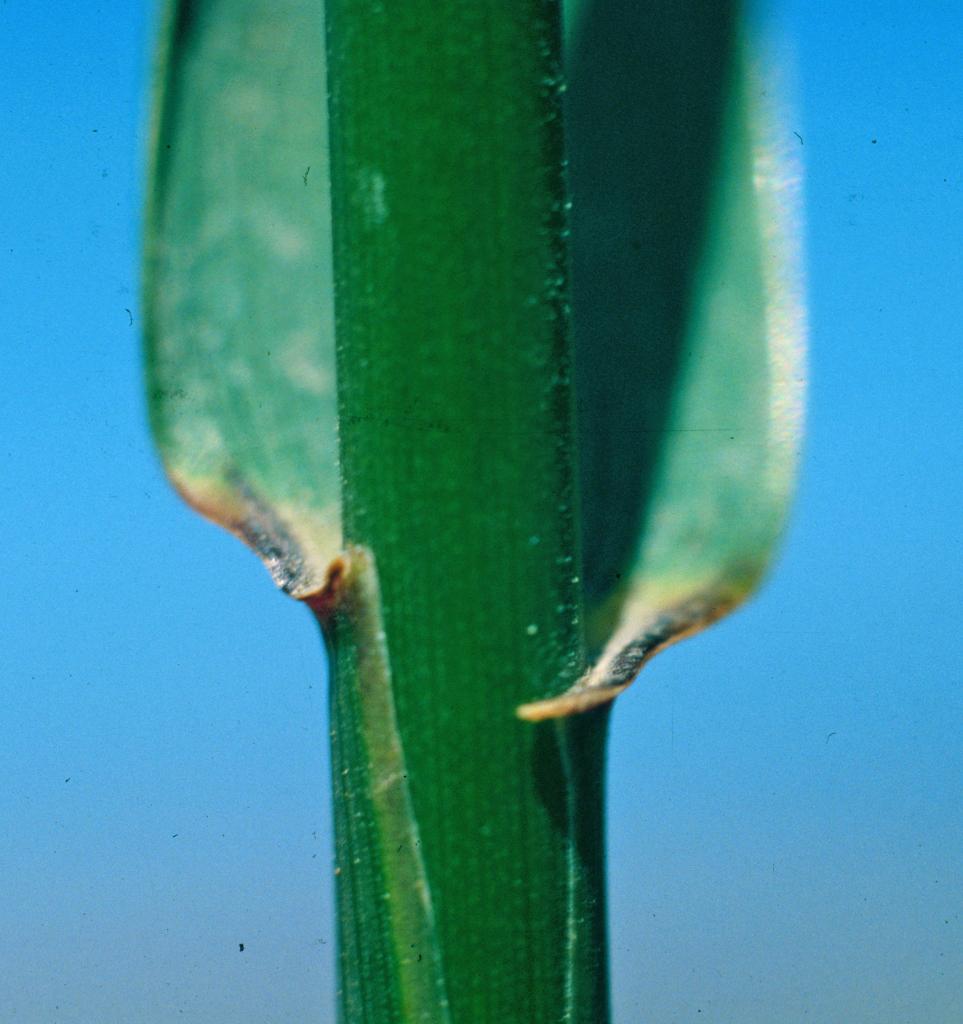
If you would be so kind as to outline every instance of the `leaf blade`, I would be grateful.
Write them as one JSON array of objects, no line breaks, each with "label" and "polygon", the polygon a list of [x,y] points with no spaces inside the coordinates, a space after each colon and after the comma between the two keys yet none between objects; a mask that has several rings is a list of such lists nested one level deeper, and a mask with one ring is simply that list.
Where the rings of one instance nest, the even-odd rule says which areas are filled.
[{"label": "leaf blade", "polygon": [[519,706],[520,718],[535,721],[584,712],[614,699],[628,687],[652,656],[679,640],[701,631],[740,605],[760,584],[776,549],[792,499],[801,432],[805,366],[805,320],[801,296],[796,209],[799,175],[790,157],[777,152],[771,140],[771,113],[761,104],[766,92],[742,51],[738,51],[722,127],[722,146],[703,248],[695,276],[672,402],[661,438],[661,450],[633,556],[624,562],[619,584],[589,606],[587,629],[590,645],[603,650],[599,660],[571,689],[556,697]]},{"label": "leaf blade", "polygon": [[319,5],[258,0],[173,0],[166,10],[156,88],[145,253],[146,358],[151,426],[168,475],[185,499],[207,517],[237,534],[262,557],[280,587],[299,597],[316,589],[340,543],[336,414],[322,10]]}]

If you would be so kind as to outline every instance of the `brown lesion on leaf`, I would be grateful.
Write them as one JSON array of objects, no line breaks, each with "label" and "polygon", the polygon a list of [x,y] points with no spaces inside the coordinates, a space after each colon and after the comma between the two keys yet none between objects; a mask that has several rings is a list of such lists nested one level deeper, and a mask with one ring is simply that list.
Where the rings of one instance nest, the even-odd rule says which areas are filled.
[{"label": "brown lesion on leaf", "polygon": [[336,524],[327,531],[320,531],[308,512],[273,502],[259,494],[253,485],[237,469],[222,467],[216,475],[194,476],[167,465],[166,472],[173,486],[186,503],[205,518],[223,527],[244,542],[264,563],[277,586],[288,595],[300,599],[320,593],[329,582],[331,567],[322,575],[325,554],[337,550]]},{"label": "brown lesion on leaf", "polygon": [[328,622],[340,604],[345,588],[348,571],[348,563],[345,555],[339,555],[329,563],[323,585],[320,589],[302,596],[301,600],[311,609],[322,624]]},{"label": "brown lesion on leaf", "polygon": [[719,585],[666,607],[650,609],[640,614],[629,606],[626,610],[625,623],[612,638],[597,663],[567,691],[558,696],[521,705],[516,710],[516,715],[523,720],[536,722],[583,713],[612,701],[633,683],[647,662],[658,653],[670,646],[701,631],[721,618],[741,602],[746,593],[745,589]]}]

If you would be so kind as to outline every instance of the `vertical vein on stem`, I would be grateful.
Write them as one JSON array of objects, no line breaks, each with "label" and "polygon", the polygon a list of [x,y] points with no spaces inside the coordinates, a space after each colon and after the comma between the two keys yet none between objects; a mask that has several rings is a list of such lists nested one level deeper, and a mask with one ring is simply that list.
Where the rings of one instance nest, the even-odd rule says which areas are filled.
[{"label": "vertical vein on stem", "polygon": [[577,783],[572,764],[567,723],[562,719],[556,719],[554,724],[563,772],[565,794],[566,858],[566,939],[564,988],[565,998],[562,1024],[572,1024],[575,1019],[576,951],[578,928],[576,909],[578,875],[576,846],[577,826]]},{"label": "vertical vein on stem", "polygon": [[325,588],[309,602],[335,643],[348,637],[356,660],[353,678],[358,716],[356,735],[360,737],[367,766],[365,796],[371,808],[382,888],[385,896],[389,936],[402,1021],[408,1024],[449,1024],[450,1017],[430,889],[422,856],[419,831],[410,796],[404,752],[396,722],[389,653],[381,613],[381,602],[376,568],[371,551],[356,545],[332,565]]}]

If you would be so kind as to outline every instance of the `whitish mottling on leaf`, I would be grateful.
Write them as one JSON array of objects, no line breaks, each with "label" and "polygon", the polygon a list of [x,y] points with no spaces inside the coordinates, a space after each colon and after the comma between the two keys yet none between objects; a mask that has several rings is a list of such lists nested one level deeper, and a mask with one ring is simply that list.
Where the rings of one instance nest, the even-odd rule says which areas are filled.
[{"label": "whitish mottling on leaf", "polygon": [[193,507],[243,539],[264,560],[277,584],[297,597],[316,589],[340,544],[334,342],[322,6],[290,0],[171,0],[166,11],[156,80],[146,241],[145,303],[149,406],[152,426],[166,470],[178,490]]}]

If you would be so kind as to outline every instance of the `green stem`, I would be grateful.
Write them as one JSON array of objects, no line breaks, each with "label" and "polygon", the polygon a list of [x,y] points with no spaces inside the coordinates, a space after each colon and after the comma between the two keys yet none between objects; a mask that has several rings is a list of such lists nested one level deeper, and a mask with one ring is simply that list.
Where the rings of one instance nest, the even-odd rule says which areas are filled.
[{"label": "green stem", "polygon": [[[355,547],[335,563],[335,574],[329,574],[327,607],[316,608],[335,662],[350,669],[337,673],[332,691],[331,714],[334,761],[334,786],[340,835],[350,837],[338,847],[348,859],[363,843],[376,858],[377,873],[363,882],[371,894],[389,894],[383,905],[372,916],[388,946],[372,942],[370,952],[377,957],[384,951],[389,957],[375,965],[377,972],[392,979],[385,989],[397,1003],[403,1020],[415,1024],[448,1024],[449,1016],[430,893],[420,847],[420,838],[410,798],[404,753],[398,733],[376,568],[369,551]],[[350,898],[339,899],[346,916],[341,928],[340,956],[345,965],[365,947],[366,939]],[[354,991],[344,1001],[353,1011],[344,1015],[349,1020],[361,1019],[362,997]],[[339,861],[336,878],[351,879],[351,870]],[[362,821],[369,826],[369,834],[362,841],[357,830]],[[338,685],[347,677],[355,682],[353,689]],[[350,981],[354,973],[348,969],[343,976]]]},{"label": "green stem", "polygon": [[[601,782],[606,712],[558,724],[521,722],[516,706],[564,691],[584,671],[568,322],[557,4],[548,0],[490,0],[446,8],[428,0],[328,0],[327,15],[341,460],[345,541],[371,551],[376,560],[398,752],[406,767],[410,829],[416,829],[434,916],[434,935],[453,1024],[599,1024],[607,1020]],[[439,1009],[411,1003],[440,998],[403,977],[396,950],[409,948],[415,894],[386,863],[382,838],[391,831],[372,797],[373,739],[366,724],[362,634],[348,615],[333,627],[335,804],[338,852],[342,1017],[346,1024],[406,1024]]]}]

